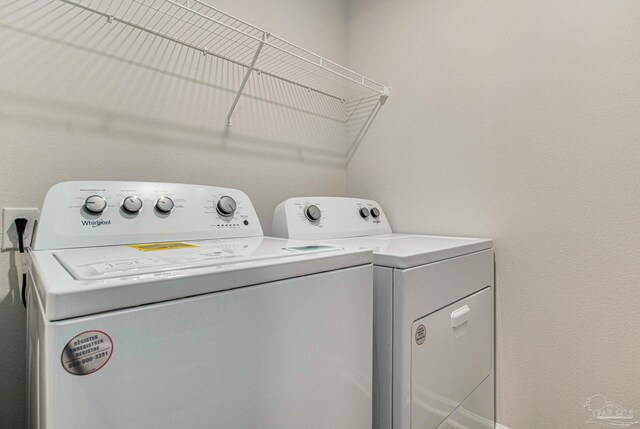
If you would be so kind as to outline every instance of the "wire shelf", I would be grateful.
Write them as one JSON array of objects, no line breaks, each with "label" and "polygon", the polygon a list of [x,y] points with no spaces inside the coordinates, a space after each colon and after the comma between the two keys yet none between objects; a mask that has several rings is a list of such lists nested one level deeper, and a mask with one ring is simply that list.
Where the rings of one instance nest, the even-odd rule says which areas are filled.
[{"label": "wire shelf", "polygon": [[227,125],[231,125],[231,117],[251,73],[263,74],[340,101],[345,104],[344,113],[344,123],[348,122],[353,115],[353,111],[363,104],[359,101],[375,97],[382,105],[390,93],[389,88],[348,69],[198,0],[60,0],[68,4],[102,16],[110,23],[121,23],[166,39],[246,68],[246,75],[227,116]]}]

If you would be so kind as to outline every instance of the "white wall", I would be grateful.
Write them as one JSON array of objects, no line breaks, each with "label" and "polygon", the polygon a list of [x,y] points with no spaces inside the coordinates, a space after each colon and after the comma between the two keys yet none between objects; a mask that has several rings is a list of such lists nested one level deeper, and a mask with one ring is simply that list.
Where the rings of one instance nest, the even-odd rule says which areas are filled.
[{"label": "white wall", "polygon": [[628,409],[640,410],[640,311],[640,49],[640,2],[633,0],[516,0],[351,0],[348,55],[352,66],[391,86],[393,93],[348,168],[348,195],[379,199],[397,231],[494,237],[497,263],[497,378],[499,422],[514,429],[584,427],[590,415],[582,406],[589,396],[600,394]]},{"label": "white wall", "polygon": [[[297,111],[247,97],[241,99],[232,129],[224,128],[224,119],[242,71],[186,50],[174,49],[159,40],[139,38],[117,26],[115,31],[102,19],[93,23],[62,9],[62,2],[19,2],[0,0],[0,205],[6,207],[39,207],[48,188],[58,181],[92,179],[142,180],[209,184],[244,189],[252,199],[268,233],[275,204],[291,196],[309,194],[345,194],[346,170],[326,138],[335,130],[306,128],[315,119]],[[318,1],[312,0],[242,1],[216,0],[216,6],[338,62],[346,61],[346,4],[341,0]],[[0,428],[21,428],[25,418],[25,312],[20,302],[13,252],[3,252],[0,258]],[[283,90],[276,81],[254,79],[249,83],[248,94],[272,100],[273,93],[281,105],[304,96],[291,89]],[[220,73],[213,72],[214,67],[223,68]]]}]

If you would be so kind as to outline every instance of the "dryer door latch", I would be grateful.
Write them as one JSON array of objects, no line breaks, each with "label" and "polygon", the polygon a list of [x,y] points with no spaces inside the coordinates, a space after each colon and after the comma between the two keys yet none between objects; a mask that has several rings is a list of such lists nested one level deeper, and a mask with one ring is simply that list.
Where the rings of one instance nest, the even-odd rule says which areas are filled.
[{"label": "dryer door latch", "polygon": [[451,313],[451,327],[455,328],[469,321],[470,313],[470,308],[466,305],[456,310]]}]

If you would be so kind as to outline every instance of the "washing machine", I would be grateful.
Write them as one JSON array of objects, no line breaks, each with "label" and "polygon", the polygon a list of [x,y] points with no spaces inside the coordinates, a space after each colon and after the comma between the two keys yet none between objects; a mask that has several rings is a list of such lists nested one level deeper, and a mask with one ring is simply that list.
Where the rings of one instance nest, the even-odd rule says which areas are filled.
[{"label": "washing machine", "polygon": [[299,241],[264,237],[254,208],[246,194],[234,189],[184,184],[94,181],[61,183],[52,187],[46,195],[28,263],[28,427],[44,429],[205,428],[289,429],[312,428],[371,429],[372,361],[372,251],[337,245],[313,245]]},{"label": "washing machine", "polygon": [[389,222],[380,204],[364,199],[325,197],[287,199],[276,208],[273,221],[273,236],[314,241],[320,245],[353,246],[374,250],[374,369],[373,428],[380,429],[481,429],[494,428],[494,379],[493,375],[494,299],[494,257],[492,240],[393,233]]}]

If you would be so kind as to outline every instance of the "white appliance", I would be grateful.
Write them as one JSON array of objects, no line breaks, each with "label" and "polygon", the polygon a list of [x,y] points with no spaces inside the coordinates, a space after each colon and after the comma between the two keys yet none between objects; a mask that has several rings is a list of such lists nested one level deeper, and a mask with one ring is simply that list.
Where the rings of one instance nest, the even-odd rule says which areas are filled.
[{"label": "white appliance", "polygon": [[291,198],[276,207],[273,222],[273,234],[281,237],[308,240],[339,246],[356,246],[374,251],[374,429],[485,429],[494,427],[493,322],[494,257],[491,240],[403,234],[393,234],[388,220],[379,204],[372,200],[326,197]]},{"label": "white appliance", "polygon": [[238,190],[196,185],[125,182],[68,182],[52,186],[46,197],[33,247],[29,253],[28,316],[28,411],[30,428],[65,429],[217,428],[284,429],[317,428],[370,429],[371,421],[372,367],[372,255],[369,251],[264,237],[250,198]]}]

